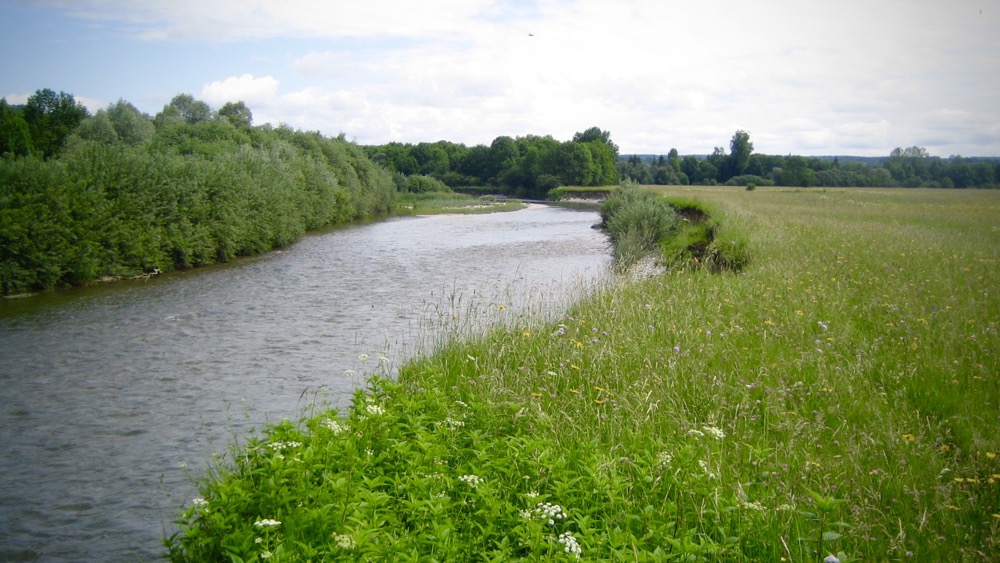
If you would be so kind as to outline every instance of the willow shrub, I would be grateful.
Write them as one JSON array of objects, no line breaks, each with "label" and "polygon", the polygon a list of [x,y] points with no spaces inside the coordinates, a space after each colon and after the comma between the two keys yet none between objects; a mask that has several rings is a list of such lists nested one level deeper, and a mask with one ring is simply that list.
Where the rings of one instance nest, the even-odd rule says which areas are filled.
[{"label": "willow shrub", "polygon": [[292,243],[310,229],[387,213],[394,207],[395,187],[388,173],[367,160],[361,149],[343,140],[284,129],[239,129],[226,122],[215,121],[197,124],[176,123],[163,126],[147,144],[134,146],[74,138],[60,157],[44,161],[31,158],[0,160],[0,289],[6,294],[88,283],[102,277],[132,276],[156,268],[163,271],[227,261],[237,256],[255,254]]},{"label": "willow shrub", "polygon": [[647,191],[642,190],[634,183],[626,182],[620,189],[616,190],[602,202],[600,209],[602,223],[613,245],[616,261],[621,265],[626,266],[637,261],[655,250],[660,242],[667,239],[677,230],[679,219],[674,210],[660,197]]}]

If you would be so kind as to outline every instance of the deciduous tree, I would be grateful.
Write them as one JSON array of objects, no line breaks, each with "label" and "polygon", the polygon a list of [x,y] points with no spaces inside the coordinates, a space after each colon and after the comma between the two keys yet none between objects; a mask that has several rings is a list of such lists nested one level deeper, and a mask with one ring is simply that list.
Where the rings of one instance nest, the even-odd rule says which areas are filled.
[{"label": "deciduous tree", "polygon": [[47,158],[56,155],[66,139],[89,114],[86,108],[75,100],[73,96],[64,92],[55,93],[52,89],[43,89],[38,91],[28,99],[25,105],[23,114],[31,132],[34,148]]}]

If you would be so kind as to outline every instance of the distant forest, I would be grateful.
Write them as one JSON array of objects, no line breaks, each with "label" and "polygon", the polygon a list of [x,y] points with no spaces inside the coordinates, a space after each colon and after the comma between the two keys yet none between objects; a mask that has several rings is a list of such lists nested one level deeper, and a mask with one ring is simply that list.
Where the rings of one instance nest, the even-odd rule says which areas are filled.
[{"label": "distant forest", "polygon": [[[393,171],[430,176],[454,188],[469,186],[488,186],[500,192],[529,197],[543,198],[551,188],[563,185],[588,186],[615,184],[625,178],[644,184],[679,185],[689,184],[779,186],[984,188],[1000,186],[1000,158],[932,157],[921,147],[897,148],[884,158],[775,156],[754,153],[748,132],[738,130],[732,137],[729,151],[718,146],[710,155],[679,155],[675,148],[664,155],[620,155],[608,132],[594,127],[575,135],[571,141],[560,142],[549,136],[498,137],[489,145],[468,146],[446,141],[411,144],[395,143],[365,147],[367,154],[376,162]],[[607,162],[610,153],[616,164],[613,171]]]}]

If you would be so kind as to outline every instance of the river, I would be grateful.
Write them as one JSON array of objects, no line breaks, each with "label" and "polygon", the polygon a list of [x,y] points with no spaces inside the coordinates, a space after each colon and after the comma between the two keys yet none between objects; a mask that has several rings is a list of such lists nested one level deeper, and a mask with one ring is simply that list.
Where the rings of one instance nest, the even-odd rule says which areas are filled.
[{"label": "river", "polygon": [[600,219],[595,212],[536,205],[518,212],[466,216],[444,215],[393,219],[310,235],[286,249],[225,265],[27,298],[0,301],[0,535],[0,561],[148,561],[164,557],[161,539],[177,530],[172,521],[196,493],[194,482],[217,455],[269,422],[299,418],[312,403],[324,401],[343,409],[376,362],[358,358],[385,353],[393,366],[415,354],[430,352],[442,334],[474,332],[490,324],[559,313],[605,276],[610,254],[605,236],[590,227]]}]

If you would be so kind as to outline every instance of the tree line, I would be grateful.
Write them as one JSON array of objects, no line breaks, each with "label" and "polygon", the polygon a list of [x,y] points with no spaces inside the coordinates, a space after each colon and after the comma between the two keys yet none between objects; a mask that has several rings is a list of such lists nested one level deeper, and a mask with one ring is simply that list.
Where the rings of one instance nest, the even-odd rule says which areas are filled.
[{"label": "tree line", "polygon": [[682,157],[672,148],[666,157],[631,155],[621,157],[620,165],[621,176],[643,184],[682,185],[690,184],[723,185],[857,187],[990,188],[1000,186],[1000,159],[968,159],[958,156],[943,158],[930,156],[923,147],[896,148],[885,158],[875,164],[854,161],[840,162],[839,158],[810,158],[792,155],[784,156],[755,154],[747,131],[738,130],[732,137],[728,154],[723,147],[716,147],[712,153],[704,157],[689,155]]},{"label": "tree line", "polygon": [[188,94],[178,95],[155,116],[145,115],[123,99],[91,116],[70,94],[41,90],[20,107],[0,101],[0,289],[5,294],[82,284],[106,277],[116,278],[227,261],[235,257],[263,252],[295,241],[309,229],[390,212],[397,188],[389,172],[370,161],[360,147],[344,139],[268,125],[252,126],[252,113],[242,102],[230,103],[216,111]]},{"label": "tree line", "polygon": [[946,158],[932,157],[921,147],[898,148],[876,164],[832,158],[755,154],[749,133],[740,129],[734,133],[728,148],[716,147],[710,155],[681,155],[673,148],[665,155],[620,155],[608,132],[594,126],[563,143],[548,136],[498,137],[489,145],[468,146],[446,141],[415,143],[394,143],[364,147],[372,160],[403,176],[418,175],[435,180],[452,188],[482,186],[496,192],[541,199],[554,187],[615,185],[625,178],[641,184],[678,185],[735,185],[776,186],[981,188],[1000,186],[1000,159],[967,159],[957,156]]},{"label": "tree line", "polygon": [[618,147],[611,140],[609,132],[593,127],[575,134],[571,141],[560,142],[549,136],[530,135],[521,137],[498,136],[489,146],[481,144],[470,147],[462,144],[445,141],[417,143],[393,143],[365,147],[368,157],[399,175],[421,175],[434,178],[452,188],[474,186],[486,187],[495,192],[529,198],[544,199],[550,190],[563,185],[586,186],[616,185],[621,177],[618,167]]}]

